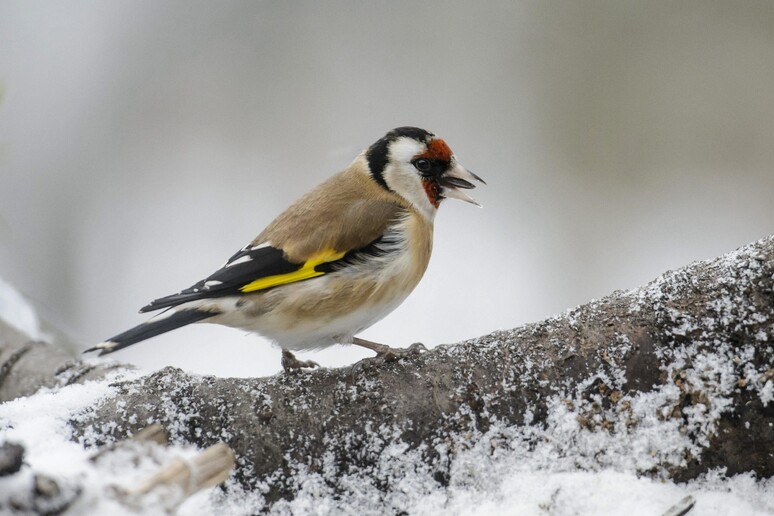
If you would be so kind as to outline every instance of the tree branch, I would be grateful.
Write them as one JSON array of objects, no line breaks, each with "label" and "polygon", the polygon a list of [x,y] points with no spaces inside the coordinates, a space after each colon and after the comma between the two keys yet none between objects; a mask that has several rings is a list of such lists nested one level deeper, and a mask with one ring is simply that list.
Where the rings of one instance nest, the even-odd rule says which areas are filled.
[{"label": "tree branch", "polygon": [[[237,454],[237,480],[248,490],[260,484],[268,503],[293,496],[299,489],[298,473],[312,475],[334,493],[351,492],[353,479],[360,479],[377,492],[391,492],[405,467],[443,486],[453,480],[455,463],[467,450],[485,443],[492,457],[504,450],[542,451],[561,461],[570,459],[585,469],[624,465],[632,470],[682,481],[723,466],[729,474],[750,471],[767,478],[774,474],[774,347],[774,236],[712,261],[699,262],[666,274],[637,290],[615,293],[546,320],[454,345],[440,346],[423,355],[363,371],[354,379],[346,368],[252,379],[219,378],[193,375],[170,367],[118,386],[118,393],[73,423],[76,435],[98,436],[96,444],[122,438],[153,421],[161,422],[173,439],[205,446],[224,439]],[[19,359],[0,388],[0,393],[30,393],[31,387],[15,388],[8,382],[36,369]],[[100,374],[75,361],[66,369],[79,380]],[[9,362],[6,338],[0,360]]]}]

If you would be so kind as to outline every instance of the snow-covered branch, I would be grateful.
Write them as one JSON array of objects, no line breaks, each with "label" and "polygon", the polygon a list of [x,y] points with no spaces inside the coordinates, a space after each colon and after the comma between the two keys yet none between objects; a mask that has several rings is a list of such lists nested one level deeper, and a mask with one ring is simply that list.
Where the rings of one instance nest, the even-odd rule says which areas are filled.
[{"label": "snow-covered branch", "polygon": [[[447,486],[488,481],[522,461],[538,468],[600,470],[608,467],[677,480],[691,479],[721,467],[729,474],[750,471],[763,478],[774,473],[774,239],[769,237],[713,261],[698,262],[664,275],[636,291],[616,292],[547,320],[453,345],[438,347],[420,356],[351,374],[347,368],[251,379],[220,378],[192,375],[173,367],[116,384],[108,397],[71,420],[75,438],[90,446],[121,439],[154,421],[162,424],[175,442],[194,443],[201,448],[224,440],[236,453],[238,468],[229,489],[260,492],[265,504],[284,504],[300,495],[375,500],[394,511],[407,510],[406,490],[430,493]],[[68,370],[75,377],[87,370],[81,362],[71,362]],[[19,361],[7,367],[18,377],[25,374]],[[7,363],[8,352],[3,350],[0,361]],[[12,377],[5,373],[1,390]]]}]

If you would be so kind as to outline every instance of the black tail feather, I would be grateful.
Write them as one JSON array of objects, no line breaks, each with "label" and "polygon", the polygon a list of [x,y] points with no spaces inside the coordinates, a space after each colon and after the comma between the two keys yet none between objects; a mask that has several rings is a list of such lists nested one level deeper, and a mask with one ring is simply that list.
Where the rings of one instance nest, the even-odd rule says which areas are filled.
[{"label": "black tail feather", "polygon": [[169,315],[162,314],[109,339],[106,341],[92,348],[85,350],[84,353],[94,351],[100,351],[99,356],[114,352],[139,342],[189,324],[203,320],[218,314],[210,311],[194,310],[181,310]]},{"label": "black tail feather", "polygon": [[[167,296],[157,299],[142,307],[139,311],[141,313],[145,313],[165,308],[172,307],[191,301],[203,298],[204,296],[202,292],[184,291],[179,293]],[[215,297],[211,295],[208,297]]]}]

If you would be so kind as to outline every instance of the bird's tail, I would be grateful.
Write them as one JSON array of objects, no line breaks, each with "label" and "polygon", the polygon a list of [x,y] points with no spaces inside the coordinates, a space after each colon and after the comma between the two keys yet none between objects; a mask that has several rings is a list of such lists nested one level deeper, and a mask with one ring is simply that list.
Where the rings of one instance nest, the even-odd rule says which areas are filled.
[{"label": "bird's tail", "polygon": [[181,327],[217,315],[217,312],[198,310],[193,308],[187,309],[177,309],[173,308],[159,314],[151,319],[84,351],[84,353],[98,351],[100,356],[125,348],[136,343]]}]

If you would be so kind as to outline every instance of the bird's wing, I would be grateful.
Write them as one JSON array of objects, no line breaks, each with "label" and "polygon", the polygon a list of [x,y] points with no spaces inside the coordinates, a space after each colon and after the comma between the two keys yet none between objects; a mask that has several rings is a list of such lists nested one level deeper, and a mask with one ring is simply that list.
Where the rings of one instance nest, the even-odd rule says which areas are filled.
[{"label": "bird's wing", "polygon": [[[298,217],[299,210],[292,207],[282,214],[255,240],[235,253],[223,266],[207,278],[180,292],[153,301],[139,311],[146,312],[179,305],[194,300],[251,293],[324,275],[346,266],[360,255],[380,252],[379,244],[387,229],[406,212],[402,207],[388,200],[372,199],[367,200],[353,196],[346,202],[337,196],[328,197],[328,203],[312,217]],[[307,207],[315,203],[314,190],[298,202]]]},{"label": "bird's wing", "polygon": [[331,249],[322,251],[299,263],[286,259],[282,250],[269,245],[257,246],[248,245],[236,253],[219,269],[205,279],[178,293],[155,300],[144,307],[139,311],[146,312],[179,305],[194,300],[253,292],[322,275],[325,272],[318,272],[315,267],[343,258],[345,253]]}]

